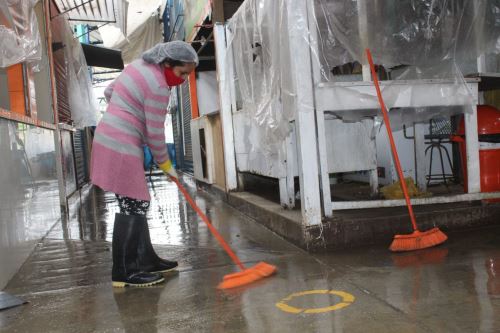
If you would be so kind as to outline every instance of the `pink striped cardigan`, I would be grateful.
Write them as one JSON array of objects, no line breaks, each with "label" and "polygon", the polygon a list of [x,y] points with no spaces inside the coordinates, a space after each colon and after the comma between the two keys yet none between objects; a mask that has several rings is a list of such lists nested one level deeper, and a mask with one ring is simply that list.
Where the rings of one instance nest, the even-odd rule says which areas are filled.
[{"label": "pink striped cardigan", "polygon": [[169,158],[165,141],[164,126],[170,92],[161,67],[155,64],[149,64],[141,59],[135,61],[126,67],[119,77],[107,88],[105,94],[109,102],[107,110],[97,127],[92,147],[91,166],[91,182],[104,190],[132,198],[150,201],[150,195],[147,187],[143,165],[143,151],[142,146],[145,142],[151,149],[155,161],[162,164]]}]

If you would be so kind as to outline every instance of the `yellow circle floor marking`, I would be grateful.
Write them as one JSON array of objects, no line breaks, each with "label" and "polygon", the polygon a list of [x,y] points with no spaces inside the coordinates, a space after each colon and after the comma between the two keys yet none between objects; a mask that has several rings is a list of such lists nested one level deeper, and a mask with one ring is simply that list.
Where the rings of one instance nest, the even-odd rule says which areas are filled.
[{"label": "yellow circle floor marking", "polygon": [[[323,313],[340,309],[346,307],[350,305],[354,302],[355,298],[354,296],[346,292],[334,290],[310,290],[306,291],[294,293],[283,299],[280,302],[276,303],[276,307],[285,312],[297,314],[301,313],[312,314]],[[330,306],[319,308],[298,308],[287,304],[287,302],[293,299],[293,298],[312,294],[323,294],[334,295],[338,296],[342,298],[341,302]]]}]

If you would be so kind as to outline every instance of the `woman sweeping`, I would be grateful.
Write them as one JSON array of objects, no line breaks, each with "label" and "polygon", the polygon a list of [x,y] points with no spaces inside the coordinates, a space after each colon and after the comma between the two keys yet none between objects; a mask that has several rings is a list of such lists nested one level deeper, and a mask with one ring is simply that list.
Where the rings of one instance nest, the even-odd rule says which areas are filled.
[{"label": "woman sweeping", "polygon": [[114,287],[153,285],[165,281],[161,273],[174,269],[178,263],[159,258],[152,247],[146,215],[151,199],[148,190],[143,165],[143,144],[148,145],[157,164],[169,176],[178,178],[169,158],[165,141],[164,126],[171,87],[181,84],[198,64],[197,52],[188,44],[180,41],[159,44],[144,53],[141,58],[128,65],[117,79],[106,89],[105,94],[109,104],[103,118],[97,127],[93,143],[91,162],[91,182],[104,190],[115,193],[120,209],[115,217],[112,244],[113,267],[112,272],[112,283]]}]

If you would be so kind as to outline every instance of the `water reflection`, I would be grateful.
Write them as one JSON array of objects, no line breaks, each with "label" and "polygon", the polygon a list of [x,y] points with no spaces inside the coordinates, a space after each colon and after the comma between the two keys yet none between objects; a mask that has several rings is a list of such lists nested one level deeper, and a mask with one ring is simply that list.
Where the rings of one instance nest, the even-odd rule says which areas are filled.
[{"label": "water reflection", "polygon": [[395,266],[400,268],[409,267],[417,267],[425,265],[438,264],[442,264],[445,260],[449,252],[448,248],[444,247],[435,247],[421,250],[404,253],[393,254],[391,258]]},{"label": "water reflection", "polygon": [[[148,178],[148,184],[152,198],[150,207],[147,214],[152,243],[159,245],[184,245],[189,244],[207,246],[218,246],[208,229],[182,196],[175,183],[167,181],[163,174],[156,174]],[[119,213],[119,206],[113,194],[105,192],[96,187],[91,187],[88,194],[77,195],[72,198],[74,209],[70,211],[69,218],[60,237],[68,237],[72,239],[91,240],[104,240],[111,241],[115,213]],[[207,201],[206,194],[196,193],[196,188],[186,176],[184,180],[196,201],[198,206],[202,209],[209,218],[213,218],[216,225],[228,216],[210,209]],[[240,232],[235,226],[224,225],[222,231],[238,240]]]},{"label": "water reflection", "polygon": [[486,259],[485,264],[487,275],[488,273],[487,288],[488,294],[494,297],[500,297],[500,255],[496,255],[496,256]]},{"label": "water reflection", "polygon": [[[145,333],[151,333],[158,332],[158,325],[157,321],[158,317],[158,304],[165,285],[161,285],[144,288],[113,288],[113,297],[117,306],[118,310],[125,332],[130,333],[142,332]],[[147,304],[147,310],[144,309],[145,304]]]},{"label": "water reflection", "polygon": [[0,260],[2,267],[0,271],[0,287],[4,285],[14,272],[22,263],[32,248],[34,242],[45,235],[60,217],[58,190],[55,163],[55,151],[53,131],[0,118]]}]

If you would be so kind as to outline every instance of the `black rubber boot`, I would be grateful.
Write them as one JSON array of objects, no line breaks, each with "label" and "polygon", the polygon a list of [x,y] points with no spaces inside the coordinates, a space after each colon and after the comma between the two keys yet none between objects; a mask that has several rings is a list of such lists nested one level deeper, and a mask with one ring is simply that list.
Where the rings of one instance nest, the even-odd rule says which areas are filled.
[{"label": "black rubber boot", "polygon": [[155,252],[151,242],[150,236],[149,229],[146,217],[140,216],[135,216],[136,221],[141,225],[141,232],[139,240],[138,250],[139,266],[141,270],[148,272],[162,273],[170,271],[177,267],[178,263],[175,261],[171,261],[164,259],[160,258]]},{"label": "black rubber boot", "polygon": [[113,232],[112,251],[113,262],[112,275],[112,283],[113,287],[119,287],[132,286],[143,287],[152,285],[163,282],[164,278],[159,274],[147,272],[140,269],[138,257],[138,248],[142,225],[136,221],[135,216],[119,214],[115,214],[115,220]]}]

